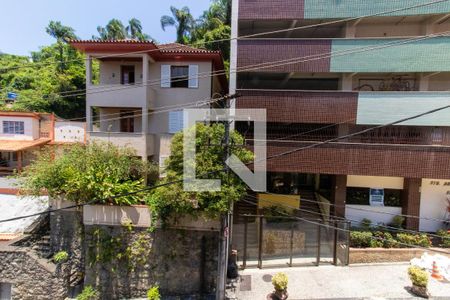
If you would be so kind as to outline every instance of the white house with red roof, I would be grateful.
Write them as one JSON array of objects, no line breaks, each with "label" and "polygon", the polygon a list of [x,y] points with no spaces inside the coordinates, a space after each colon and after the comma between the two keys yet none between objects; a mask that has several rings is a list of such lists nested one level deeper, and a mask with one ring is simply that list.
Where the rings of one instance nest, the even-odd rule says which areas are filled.
[{"label": "white house with red roof", "polygon": [[[134,148],[138,157],[161,162],[170,154],[169,146],[171,137],[183,127],[182,108],[209,107],[205,102],[227,91],[227,81],[224,70],[223,60],[220,52],[201,49],[175,43],[162,45],[158,45],[150,41],[121,40],[115,41],[81,40],[72,40],[70,44],[87,55],[86,72],[87,99],[86,112],[88,139],[93,140],[109,141],[119,146],[126,146]],[[94,75],[92,63],[95,59],[99,64],[99,73]],[[210,72],[216,72],[213,77]]]}]

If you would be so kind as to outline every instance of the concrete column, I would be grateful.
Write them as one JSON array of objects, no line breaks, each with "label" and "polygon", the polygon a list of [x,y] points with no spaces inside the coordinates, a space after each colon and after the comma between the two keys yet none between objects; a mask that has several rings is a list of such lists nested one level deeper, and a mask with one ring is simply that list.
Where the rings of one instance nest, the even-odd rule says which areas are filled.
[{"label": "concrete column", "polygon": [[92,85],[92,56],[88,54],[86,57],[85,66],[86,64],[86,87],[88,87]]},{"label": "concrete column", "polygon": [[147,136],[147,135],[149,131],[149,101],[148,97],[149,97],[148,93],[147,93],[149,81],[148,83],[149,77],[149,58],[147,54],[144,54],[142,58],[143,67],[142,71],[143,77],[143,84],[142,82],[143,88],[147,91],[144,93],[146,98],[144,102],[144,106],[142,108],[142,132],[144,136],[145,145],[145,149],[142,159],[147,162],[148,157],[148,146],[149,140]]},{"label": "concrete column", "polygon": [[356,27],[360,20],[356,20],[352,21],[346,22],[345,33],[345,38],[355,38],[356,36]]},{"label": "concrete column", "polygon": [[429,89],[429,76],[427,76],[424,74],[420,74],[419,81],[419,91],[428,91]]},{"label": "concrete column", "polygon": [[86,107],[86,125],[88,133],[93,131],[93,124],[92,111],[92,107],[88,105]]},{"label": "concrete column", "polygon": [[[420,216],[420,192],[422,179],[418,178],[404,178],[404,187],[402,197],[402,214],[406,215],[410,215],[418,217]],[[410,230],[419,230],[419,218],[406,218],[406,228]]]},{"label": "concrete column", "polygon": [[352,91],[353,89],[353,74],[348,74],[344,73],[342,77],[341,89],[344,91]]},{"label": "concrete column", "polygon": [[333,189],[332,192],[332,196],[333,204],[335,204],[334,209],[334,215],[340,217],[345,217],[346,194],[347,182],[347,175],[336,175],[333,177],[333,181],[332,185]]}]

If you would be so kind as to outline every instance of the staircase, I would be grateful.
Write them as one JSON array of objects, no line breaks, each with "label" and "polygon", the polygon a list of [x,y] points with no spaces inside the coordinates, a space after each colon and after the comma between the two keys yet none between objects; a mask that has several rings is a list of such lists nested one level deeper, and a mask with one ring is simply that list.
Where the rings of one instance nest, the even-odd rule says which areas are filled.
[{"label": "staircase", "polygon": [[51,258],[53,254],[52,252],[50,239],[50,235],[45,235],[40,238],[40,239],[36,241],[32,247],[33,250],[37,253],[39,257],[47,259]]}]

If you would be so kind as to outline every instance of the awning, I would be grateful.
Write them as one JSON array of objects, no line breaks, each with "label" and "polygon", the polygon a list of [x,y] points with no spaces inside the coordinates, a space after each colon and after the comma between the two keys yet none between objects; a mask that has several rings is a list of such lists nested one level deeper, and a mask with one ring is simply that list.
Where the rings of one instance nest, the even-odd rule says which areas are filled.
[{"label": "awning", "polygon": [[0,151],[9,152],[15,152],[25,150],[34,147],[43,145],[48,143],[52,140],[51,139],[41,138],[40,139],[27,141],[21,140],[0,140]]}]

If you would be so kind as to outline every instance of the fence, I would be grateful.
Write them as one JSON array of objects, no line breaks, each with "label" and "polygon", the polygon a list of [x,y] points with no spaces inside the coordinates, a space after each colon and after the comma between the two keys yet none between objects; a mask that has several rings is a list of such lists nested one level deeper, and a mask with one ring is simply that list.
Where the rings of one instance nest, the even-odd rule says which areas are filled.
[{"label": "fence", "polygon": [[278,217],[255,215],[242,215],[244,220],[243,224],[234,224],[232,247],[238,251],[238,262],[243,270],[248,267],[282,267],[305,266],[325,264],[332,264],[338,266],[349,265],[349,235],[350,223],[346,221],[336,220],[325,221],[321,219],[301,219],[294,217]]}]

